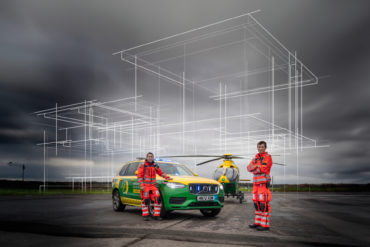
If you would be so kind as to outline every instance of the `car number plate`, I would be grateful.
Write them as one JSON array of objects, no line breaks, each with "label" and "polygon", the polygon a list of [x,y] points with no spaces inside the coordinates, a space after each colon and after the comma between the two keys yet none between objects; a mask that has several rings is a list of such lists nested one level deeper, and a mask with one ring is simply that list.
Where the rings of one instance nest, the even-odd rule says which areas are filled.
[{"label": "car number plate", "polygon": [[214,200],[214,196],[197,196],[197,201],[213,201]]}]

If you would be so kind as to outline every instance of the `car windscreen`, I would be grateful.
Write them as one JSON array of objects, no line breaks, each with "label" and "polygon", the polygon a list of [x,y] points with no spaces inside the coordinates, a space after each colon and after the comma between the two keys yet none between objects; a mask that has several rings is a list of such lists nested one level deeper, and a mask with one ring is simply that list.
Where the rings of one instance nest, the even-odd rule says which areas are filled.
[{"label": "car windscreen", "polygon": [[187,168],[183,165],[167,163],[157,163],[163,172],[169,175],[180,176],[194,176],[194,174]]}]

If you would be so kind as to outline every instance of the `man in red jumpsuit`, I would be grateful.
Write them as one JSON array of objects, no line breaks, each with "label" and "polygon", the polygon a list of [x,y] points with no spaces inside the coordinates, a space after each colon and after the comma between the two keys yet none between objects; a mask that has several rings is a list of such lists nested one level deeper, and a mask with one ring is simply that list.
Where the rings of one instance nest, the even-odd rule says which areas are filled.
[{"label": "man in red jumpsuit", "polygon": [[266,152],[267,145],[265,141],[260,141],[257,145],[258,152],[259,152],[247,167],[248,172],[252,172],[254,174],[253,179],[253,186],[252,199],[254,203],[255,209],[255,223],[248,226],[255,229],[262,231],[269,230],[269,222],[270,214],[271,210],[269,202],[271,201],[271,193],[269,189],[271,180],[270,176],[270,172],[272,165],[272,159],[270,155]]},{"label": "man in red jumpsuit", "polygon": [[168,180],[173,180],[167,175],[166,175],[154,161],[154,157],[153,153],[149,152],[146,157],[144,164],[140,164],[138,169],[137,176],[140,187],[140,193],[142,201],[142,215],[145,221],[149,221],[149,205],[150,199],[154,204],[154,218],[158,220],[163,220],[160,216],[161,208],[161,204],[159,201],[160,197],[160,193],[157,187],[156,178],[156,174]]}]

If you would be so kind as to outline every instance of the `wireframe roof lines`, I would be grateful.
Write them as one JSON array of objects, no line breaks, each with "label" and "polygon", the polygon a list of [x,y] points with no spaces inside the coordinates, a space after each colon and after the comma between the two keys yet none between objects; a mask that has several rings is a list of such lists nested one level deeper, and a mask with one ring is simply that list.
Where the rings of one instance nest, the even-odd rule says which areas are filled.
[{"label": "wireframe roof lines", "polygon": [[[163,68],[152,63],[139,57],[138,54],[141,52],[134,52],[132,55],[127,52],[136,50],[139,48],[147,47],[162,41],[167,41],[173,38],[178,37],[211,27],[244,17],[251,16],[251,14],[259,12],[261,10],[258,10],[247,13],[220,21],[211,24],[196,28],[177,34],[173,35],[150,42],[133,47],[113,53],[112,55],[116,55],[120,54],[121,60],[135,66],[135,68],[142,71],[151,73],[169,81],[170,82],[175,83],[181,85],[186,82],[194,83],[192,80],[188,79],[188,75],[179,75]],[[196,85],[200,88],[207,91],[213,93],[217,92],[209,88],[198,85]],[[199,35],[192,39],[200,40],[198,38],[204,37],[201,35]],[[173,47],[174,43],[166,46],[168,50],[168,47]],[[138,60],[146,64],[144,65],[138,64]],[[125,56],[130,56],[131,60],[126,58]],[[155,69],[148,67],[154,65]],[[210,33],[206,33],[205,36],[210,35]],[[217,30],[218,33],[223,30]],[[235,29],[235,26],[231,27]],[[185,43],[182,40],[181,43]],[[163,74],[168,73],[169,75]]]},{"label": "wireframe roof lines", "polygon": [[[148,61],[126,53],[122,52],[121,55],[121,60],[128,63],[132,65],[136,68],[141,71],[150,73],[159,76],[159,77],[167,80],[168,81],[176,84],[182,86],[187,83],[192,84],[195,82],[187,78],[183,75],[179,75],[168,70],[160,66]],[[212,93],[216,92],[206,87],[200,85],[196,85],[200,88]],[[128,59],[123,56],[125,54],[135,60],[133,61],[132,61]],[[146,66],[138,64],[138,61],[144,63]],[[156,70],[149,68],[149,66],[155,67]],[[190,89],[185,87],[185,90],[190,91],[192,91]],[[176,78],[171,78],[170,76],[174,76]]]},{"label": "wireframe roof lines", "polygon": [[[61,111],[62,111],[67,108],[69,108],[66,110],[74,109],[78,109],[80,107],[85,107],[85,102],[80,102],[72,104],[71,104],[58,107],[58,112]],[[40,115],[48,113],[55,113],[55,107],[51,108],[38,111],[31,113],[32,114]],[[89,104],[91,104],[97,100],[92,100],[90,101],[85,101]]]},{"label": "wireframe roof lines", "polygon": [[208,96],[211,98],[215,100],[224,100],[225,98],[229,99],[234,98],[251,95],[270,92],[275,91],[273,92],[282,90],[295,88],[298,87],[298,88],[308,86],[315,85],[319,82],[315,82],[309,83],[313,80],[304,80],[302,81],[290,83],[278,84],[273,86],[261,87],[253,89],[242,91],[233,92]]},{"label": "wireframe roof lines", "polygon": [[[258,73],[263,73],[270,72],[272,69],[268,67],[251,70],[246,70],[235,73],[223,73],[219,75],[201,79],[189,79],[190,74],[185,72],[177,74],[170,70],[163,67],[157,64],[184,57],[184,71],[185,69],[185,58],[201,52],[224,47],[231,44],[244,43],[248,43],[248,45],[262,56],[269,60],[271,56],[260,49],[253,43],[249,43],[248,41],[256,39],[268,49],[275,51],[274,55],[280,58],[286,64],[276,64],[274,70],[281,70],[288,75],[287,69],[295,69],[295,66],[301,66],[301,74],[308,77],[293,85],[299,87],[318,84],[318,77],[311,72],[297,57],[296,53],[291,52],[274,36],[255,19],[251,14],[256,12],[251,12],[245,14],[197,28],[181,33],[163,38],[114,53],[113,55],[120,54],[122,60],[129,63],[139,70],[151,73],[167,80],[180,86],[184,83],[190,83],[213,94],[217,94],[217,90],[211,87],[200,85],[200,82],[213,81],[218,83],[220,80],[227,81],[234,80],[239,78],[245,80],[245,77]],[[240,29],[249,30],[253,35],[252,37],[240,39],[214,46],[210,45],[204,49],[186,53],[184,48],[184,54],[177,55],[155,60],[142,59],[143,57],[155,53],[161,52],[177,46],[184,45],[188,42],[194,42],[212,36],[220,35],[221,33]],[[292,84],[287,85],[280,83],[276,83],[275,88],[255,89],[241,93],[231,92],[226,97],[233,98],[255,94],[263,93],[288,89],[292,88]],[[242,18],[243,17],[248,17],[246,24],[244,18],[242,24],[235,25],[235,23],[231,23],[233,26],[210,31],[202,34],[196,34],[195,31],[203,29],[223,23]],[[149,48],[151,45],[170,40],[175,37],[180,37],[185,34],[192,34],[196,37],[166,44],[156,48]],[[293,65],[287,65],[288,61],[294,61]],[[190,88],[185,87],[185,90],[190,91]],[[131,52],[136,51],[132,55],[127,52]],[[219,96],[214,96],[217,101]]]},{"label": "wireframe roof lines", "polygon": [[[142,57],[150,55],[154,53],[160,52],[160,51],[175,47],[186,44],[187,45],[190,43],[215,36],[244,28],[247,24],[245,23],[239,25],[215,31],[201,35],[197,36],[197,37],[184,40],[173,43],[156,48],[137,53],[137,57]],[[212,47],[205,49],[200,51],[200,52],[211,49],[218,48],[216,47]],[[163,61],[156,61],[152,63],[155,64]],[[189,53],[186,55],[191,55],[194,53]],[[253,24],[248,24],[251,25]]]},{"label": "wireframe roof lines", "polygon": [[[259,22],[251,15],[250,16],[262,29],[282,47],[289,55],[294,56],[280,41]],[[306,70],[310,72],[312,76],[316,78],[316,81],[318,81],[318,79],[316,75],[309,69],[295,56],[295,58]]]},{"label": "wireframe roof lines", "polygon": [[146,46],[166,40],[186,34],[199,30],[203,29],[219,24],[232,20],[237,19],[241,17],[248,16],[252,16],[252,14],[259,12],[260,12],[260,10],[256,10],[251,12],[245,13],[241,15],[230,18],[220,21],[216,22],[200,27],[189,30],[184,32],[169,36],[156,40],[146,43],[139,45],[123,50],[115,52],[111,55],[116,55],[123,52],[131,51],[135,49],[140,48],[144,46]]},{"label": "wireframe roof lines", "polygon": [[[62,117],[59,115],[65,112],[77,110],[77,113],[81,114],[85,114],[89,116],[90,114],[83,112],[79,111],[82,109],[96,107],[98,107],[117,112],[118,113],[122,113],[130,115],[133,115],[137,117],[148,119],[154,119],[149,116],[138,113],[131,111],[126,110],[111,106],[107,106],[107,104],[110,104],[124,101],[134,99],[135,97],[130,97],[128,98],[118,99],[106,102],[100,102],[96,100],[90,101],[85,107],[85,102],[74,103],[74,104],[64,106],[56,107],[39,111],[33,113],[31,114],[36,114],[38,116],[43,116],[50,119],[55,119],[55,113],[59,113],[58,118],[69,118],[67,117]],[[105,117],[94,115],[95,119],[96,118],[108,119]],[[83,124],[84,120],[77,120],[75,121],[81,121]],[[143,96],[140,95],[136,97],[139,98]],[[143,107],[147,107],[145,106],[143,105]]]}]

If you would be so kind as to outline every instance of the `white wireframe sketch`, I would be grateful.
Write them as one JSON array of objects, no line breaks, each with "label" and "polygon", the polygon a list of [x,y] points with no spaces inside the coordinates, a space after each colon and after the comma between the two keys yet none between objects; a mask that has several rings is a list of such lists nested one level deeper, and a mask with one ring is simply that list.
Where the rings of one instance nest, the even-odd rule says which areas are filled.
[{"label": "white wireframe sketch", "polygon": [[[317,141],[304,135],[303,124],[303,91],[304,87],[318,84],[318,77],[298,59],[296,52],[291,52],[252,15],[259,11],[255,11],[112,53],[122,64],[122,68],[132,80],[123,82],[134,86],[134,93],[130,97],[102,102],[98,100],[90,100],[63,106],[57,104],[52,108],[33,113],[48,122],[43,142],[38,145],[53,151],[54,157],[79,157],[84,160],[102,160],[109,161],[104,174],[86,166],[76,177],[113,176],[121,163],[143,156],[147,151],[152,151],[158,156],[189,154],[222,154],[226,153],[249,155],[255,152],[256,143],[261,140],[267,141],[270,153],[279,154],[281,161],[285,164],[287,156],[295,156],[295,164],[286,164],[296,168],[298,185],[300,154],[304,149],[319,148]],[[194,170],[197,159],[183,161]]]}]

